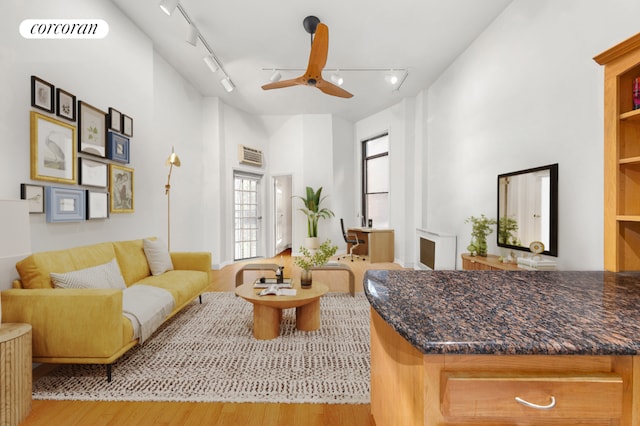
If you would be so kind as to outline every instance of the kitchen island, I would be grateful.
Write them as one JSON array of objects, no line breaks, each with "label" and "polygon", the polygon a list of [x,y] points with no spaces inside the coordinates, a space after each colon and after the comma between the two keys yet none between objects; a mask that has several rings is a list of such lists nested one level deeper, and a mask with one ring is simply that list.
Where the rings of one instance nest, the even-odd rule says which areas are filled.
[{"label": "kitchen island", "polygon": [[549,424],[638,425],[640,421],[640,385],[640,273],[529,271],[367,271],[364,281],[364,289],[371,306],[371,410],[377,425]]}]

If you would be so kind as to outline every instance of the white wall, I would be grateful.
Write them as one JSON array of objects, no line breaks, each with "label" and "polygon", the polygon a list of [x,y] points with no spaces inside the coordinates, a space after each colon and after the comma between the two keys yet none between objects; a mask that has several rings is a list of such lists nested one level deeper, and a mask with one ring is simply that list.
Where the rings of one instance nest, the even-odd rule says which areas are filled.
[{"label": "white wall", "polygon": [[[559,162],[559,268],[564,269],[603,269],[603,71],[591,58],[638,31],[637,18],[640,14],[640,3],[634,0],[590,1],[579,0],[541,1],[515,0],[495,22],[460,56],[428,91],[427,209],[425,226],[458,234],[458,252],[463,252],[470,241],[470,224],[464,224],[465,218],[483,213],[496,217],[496,179],[498,174]],[[498,253],[493,232],[489,252]]]},{"label": "white wall", "polygon": [[[31,215],[31,247],[34,252],[106,241],[131,239],[154,235],[166,239],[166,198],[164,191],[168,169],[164,164],[173,144],[183,163],[172,175],[172,249],[201,249],[203,245],[202,233],[198,231],[203,222],[202,199],[198,183],[202,178],[202,168],[199,157],[202,150],[201,120],[202,98],[172,67],[154,53],[152,42],[110,1],[41,0],[21,1],[10,0],[0,18],[0,123],[0,138],[6,159],[5,166],[0,169],[0,198],[17,199],[20,195],[20,183],[59,185],[54,182],[30,180],[30,75],[36,75],[106,112],[111,106],[134,118],[134,132],[130,147],[131,162],[128,166],[134,168],[134,213],[112,214],[108,220],[47,224],[44,215]],[[44,17],[104,19],[109,25],[109,36],[100,40],[26,40],[18,32],[20,22],[25,19]]]}]

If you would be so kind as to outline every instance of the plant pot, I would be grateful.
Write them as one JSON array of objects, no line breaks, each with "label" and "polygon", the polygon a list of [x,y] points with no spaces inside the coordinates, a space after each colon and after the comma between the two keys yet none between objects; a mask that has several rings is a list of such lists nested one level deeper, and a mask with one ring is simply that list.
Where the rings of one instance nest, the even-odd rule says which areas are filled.
[{"label": "plant pot", "polygon": [[301,273],[301,288],[306,289],[311,288],[312,284],[312,271],[310,270],[303,269]]},{"label": "plant pot", "polygon": [[305,238],[305,245],[304,243],[305,248],[309,249],[310,250],[316,250],[318,249],[320,245],[319,238],[317,237],[309,237]]}]

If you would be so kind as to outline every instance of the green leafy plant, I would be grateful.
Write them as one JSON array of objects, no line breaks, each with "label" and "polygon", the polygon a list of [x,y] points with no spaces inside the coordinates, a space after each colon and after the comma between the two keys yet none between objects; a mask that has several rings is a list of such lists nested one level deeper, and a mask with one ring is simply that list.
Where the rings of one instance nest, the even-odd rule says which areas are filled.
[{"label": "green leafy plant", "polygon": [[498,226],[498,241],[502,244],[516,245],[520,245],[520,241],[515,234],[518,229],[517,219],[510,217],[504,216],[499,219]]},{"label": "green leafy plant", "polygon": [[331,240],[325,240],[313,254],[305,247],[300,247],[301,256],[294,259],[294,264],[305,270],[309,270],[313,267],[321,266],[327,263],[327,262],[336,252],[338,248],[336,245],[332,245]]},{"label": "green leafy plant", "polygon": [[476,253],[481,256],[487,256],[487,236],[494,231],[490,226],[498,224],[494,218],[488,218],[483,214],[479,217],[472,216],[465,220],[465,223],[472,223],[472,240],[470,244],[467,248],[472,254]]},{"label": "green leafy plant", "polygon": [[306,187],[306,198],[295,196],[302,200],[305,207],[298,210],[302,211],[307,217],[308,223],[308,237],[317,237],[318,219],[323,218],[327,219],[334,216],[334,214],[331,210],[324,208],[320,208],[320,203],[327,197],[321,197],[322,187],[321,187],[316,191],[310,187]]}]

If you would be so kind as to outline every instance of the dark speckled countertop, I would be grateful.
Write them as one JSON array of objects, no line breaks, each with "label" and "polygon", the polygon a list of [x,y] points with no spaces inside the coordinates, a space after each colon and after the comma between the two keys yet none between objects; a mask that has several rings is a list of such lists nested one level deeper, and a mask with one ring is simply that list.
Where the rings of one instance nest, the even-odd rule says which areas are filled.
[{"label": "dark speckled countertop", "polygon": [[385,271],[368,270],[364,278],[364,289],[369,302],[378,314],[402,336],[424,354],[546,354],[625,355],[640,354],[640,273],[539,271]]}]

